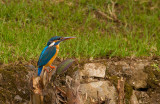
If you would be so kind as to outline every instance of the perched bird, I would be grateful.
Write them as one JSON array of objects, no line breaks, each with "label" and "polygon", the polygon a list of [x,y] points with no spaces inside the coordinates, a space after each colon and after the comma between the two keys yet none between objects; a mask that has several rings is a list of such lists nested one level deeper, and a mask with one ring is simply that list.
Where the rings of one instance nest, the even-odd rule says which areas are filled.
[{"label": "perched bird", "polygon": [[47,46],[42,50],[44,51],[42,51],[37,64],[38,66],[38,75],[39,77],[43,68],[47,70],[45,67],[48,66],[52,69],[55,69],[55,67],[50,65],[52,64],[52,63],[56,57],[58,53],[59,49],[59,43],[65,40],[72,39],[76,37],[65,37],[55,36],[53,37],[48,41]]}]

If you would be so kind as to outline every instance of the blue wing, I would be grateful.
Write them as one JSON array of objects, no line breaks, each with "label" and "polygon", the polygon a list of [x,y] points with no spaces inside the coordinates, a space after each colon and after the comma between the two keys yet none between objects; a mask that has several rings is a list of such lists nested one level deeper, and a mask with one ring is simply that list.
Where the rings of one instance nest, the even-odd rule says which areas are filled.
[{"label": "blue wing", "polygon": [[43,66],[46,65],[55,54],[56,52],[56,48],[57,47],[53,46],[52,47],[46,46],[41,53],[41,54],[38,61],[37,65],[39,66]]},{"label": "blue wing", "polygon": [[48,47],[47,45],[42,51],[40,56],[39,59],[41,58],[45,51]]}]

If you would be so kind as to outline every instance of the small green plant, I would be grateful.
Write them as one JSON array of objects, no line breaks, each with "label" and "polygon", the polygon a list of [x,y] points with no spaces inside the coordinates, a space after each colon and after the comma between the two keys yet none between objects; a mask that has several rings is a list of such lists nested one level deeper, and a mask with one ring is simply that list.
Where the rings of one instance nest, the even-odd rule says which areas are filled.
[{"label": "small green plant", "polygon": [[152,64],[153,67],[159,72],[160,72],[160,66],[159,68],[158,64],[154,64],[156,63]]}]

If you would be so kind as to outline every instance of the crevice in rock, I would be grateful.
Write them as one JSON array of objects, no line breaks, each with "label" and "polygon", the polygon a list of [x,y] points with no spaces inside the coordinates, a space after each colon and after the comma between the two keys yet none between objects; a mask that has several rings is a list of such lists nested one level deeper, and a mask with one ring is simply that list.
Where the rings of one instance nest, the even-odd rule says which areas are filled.
[{"label": "crevice in rock", "polygon": [[84,80],[90,78],[100,80],[105,80],[106,78],[99,77],[91,76],[92,77],[86,76],[82,76],[82,77]]},{"label": "crevice in rock", "polygon": [[142,91],[147,92],[149,88],[137,88],[139,89],[132,88],[137,91]]}]

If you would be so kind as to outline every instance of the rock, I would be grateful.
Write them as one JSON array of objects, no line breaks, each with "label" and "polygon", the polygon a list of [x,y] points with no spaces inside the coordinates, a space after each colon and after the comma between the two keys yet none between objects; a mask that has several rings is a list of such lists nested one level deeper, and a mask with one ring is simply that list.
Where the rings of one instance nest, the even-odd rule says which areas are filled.
[{"label": "rock", "polygon": [[1,104],[11,104],[11,101],[10,103],[7,99],[5,103],[3,102],[4,103],[0,103]]},{"label": "rock", "polygon": [[17,94],[14,98],[15,101],[17,101],[21,102],[22,100],[22,98],[18,95]]},{"label": "rock", "polygon": [[148,77],[147,73],[144,72],[144,68],[148,65],[149,65],[149,62],[143,61],[145,62],[141,62],[141,60],[137,62],[136,62],[132,60],[130,61],[120,61],[113,63],[108,63],[107,68],[108,69],[110,70],[107,70],[110,75],[112,76],[116,75],[117,76],[122,76],[122,75],[128,78],[128,80],[127,80],[131,86],[132,86],[136,89],[142,88],[146,88],[147,86],[147,82],[146,82],[148,78]]},{"label": "rock", "polygon": [[25,66],[31,71],[35,71],[36,70],[35,66],[34,66],[31,64]]},{"label": "rock", "polygon": [[23,104],[29,104],[29,102],[23,102]]},{"label": "rock", "polygon": [[107,69],[110,69],[108,70],[107,70],[110,75],[112,75],[121,76],[122,74],[128,76],[130,76],[132,73],[131,67],[132,68],[127,62],[123,61],[117,61],[119,62],[115,62],[109,63],[107,65]]},{"label": "rock", "polygon": [[100,63],[88,63],[84,65],[84,70],[81,71],[81,76],[95,77],[99,77],[104,78],[105,77],[106,67],[106,66]]},{"label": "rock", "polygon": [[132,75],[129,81],[130,84],[137,89],[142,88],[146,88],[147,87],[147,83],[146,82],[148,78],[147,72],[146,74],[143,70],[144,70],[144,64],[140,63],[141,64],[136,64],[135,67],[132,72]]},{"label": "rock", "polygon": [[131,102],[131,104],[139,104],[139,103],[135,94],[135,91],[133,89],[133,93],[130,100]]},{"label": "rock", "polygon": [[31,64],[28,65],[25,65],[25,66],[28,70],[27,69],[28,74],[26,76],[26,80],[28,80],[28,81],[34,76],[36,76],[37,72],[37,70],[39,69],[35,68],[36,67]]},{"label": "rock", "polygon": [[150,98],[148,94],[146,93],[148,92],[140,91],[135,91],[135,94],[137,97],[139,104],[153,104],[150,102]]},{"label": "rock", "polygon": [[98,93],[100,98],[105,99],[105,96],[110,99],[111,99],[110,102],[110,104],[116,104],[116,101],[117,97],[116,99],[117,94],[116,89],[109,81],[99,81],[97,82],[93,82],[85,84],[81,84],[80,86],[80,90],[79,91],[83,94],[87,94],[88,98],[90,98],[90,97],[97,100],[97,91]]},{"label": "rock", "polygon": [[160,104],[160,93],[157,92],[159,92],[159,89],[157,89],[158,91],[156,91],[152,92],[150,96],[151,102],[151,104]]}]

